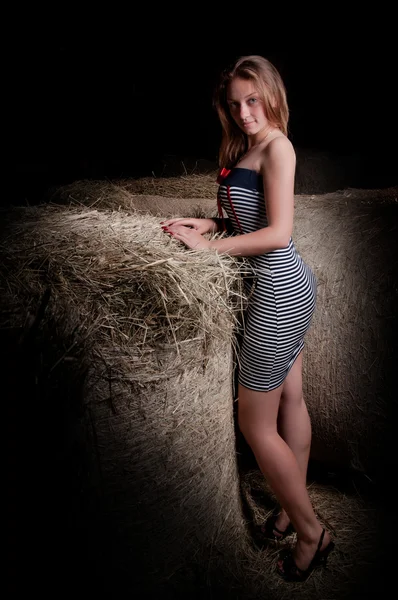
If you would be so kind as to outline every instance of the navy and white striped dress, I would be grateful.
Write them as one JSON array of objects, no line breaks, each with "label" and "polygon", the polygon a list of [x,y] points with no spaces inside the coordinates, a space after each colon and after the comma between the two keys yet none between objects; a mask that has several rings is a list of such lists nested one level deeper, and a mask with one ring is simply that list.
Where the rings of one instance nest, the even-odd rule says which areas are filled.
[{"label": "navy and white striped dress", "polygon": [[[271,391],[282,384],[294,362],[304,346],[304,337],[309,327],[315,308],[317,283],[311,268],[302,260],[291,237],[288,246],[260,255],[247,257],[256,276],[256,284],[250,295],[244,321],[244,333],[239,357],[238,372],[238,380],[243,386],[256,391]],[[223,209],[229,218],[233,229],[233,235],[252,232],[268,226],[262,176],[253,170],[235,166],[220,183],[218,194],[219,207]],[[247,291],[252,287],[252,283],[246,281]]]}]

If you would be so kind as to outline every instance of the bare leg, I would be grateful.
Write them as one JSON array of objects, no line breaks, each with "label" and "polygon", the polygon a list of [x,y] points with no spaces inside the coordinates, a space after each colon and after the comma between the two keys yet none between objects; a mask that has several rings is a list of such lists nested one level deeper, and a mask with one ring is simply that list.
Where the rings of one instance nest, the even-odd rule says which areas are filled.
[{"label": "bare leg", "polygon": [[[302,388],[302,353],[300,353],[290,371],[283,385],[278,417],[278,432],[288,445],[295,456],[302,474],[303,479],[305,486],[307,481],[307,472],[311,441],[311,424],[306,405],[303,397]],[[289,524],[290,520],[285,510],[282,508],[275,523],[280,531],[284,531]]]},{"label": "bare leg", "polygon": [[[279,434],[277,430],[277,422],[282,386],[269,392],[257,392],[239,385],[238,396],[238,421],[241,431],[255,456],[260,469],[268,481],[280,504],[290,517],[299,537],[294,553],[297,566],[305,570],[315,553],[322,529],[313,510],[301,470],[293,452]],[[330,537],[326,532],[322,548],[328,544]]]}]

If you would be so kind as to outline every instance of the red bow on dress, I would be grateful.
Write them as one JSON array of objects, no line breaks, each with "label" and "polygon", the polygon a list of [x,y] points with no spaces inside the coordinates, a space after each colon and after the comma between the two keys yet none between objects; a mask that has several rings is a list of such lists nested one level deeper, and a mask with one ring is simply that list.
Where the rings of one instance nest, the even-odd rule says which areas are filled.
[{"label": "red bow on dress", "polygon": [[217,183],[220,184],[221,184],[231,171],[230,169],[222,168],[217,178]]}]

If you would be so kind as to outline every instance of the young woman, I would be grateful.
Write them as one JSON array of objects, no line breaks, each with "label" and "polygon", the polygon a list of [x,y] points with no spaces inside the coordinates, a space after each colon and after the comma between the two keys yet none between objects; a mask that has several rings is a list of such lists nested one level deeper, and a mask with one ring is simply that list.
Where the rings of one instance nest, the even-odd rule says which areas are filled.
[{"label": "young woman", "polygon": [[[269,61],[259,56],[244,56],[222,74],[215,96],[215,105],[221,122],[223,133],[220,151],[219,205],[229,217],[225,221],[221,210],[219,219],[170,219],[163,222],[163,229],[190,248],[214,250],[247,257],[256,274],[256,287],[250,298],[245,317],[245,331],[240,354],[238,381],[238,425],[255,456],[260,469],[278,498],[280,510],[267,520],[263,527],[264,534],[280,541],[295,528],[298,540],[293,551],[281,553],[277,565],[278,573],[289,581],[304,581],[314,568],[325,562],[334,545],[329,533],[321,526],[314,512],[306,487],[307,468],[311,441],[311,426],[302,390],[302,354],[305,334],[309,327],[315,307],[316,283],[314,275],[298,253],[292,240],[294,201],[295,152],[287,136],[288,110],[285,88],[279,73]],[[223,226],[233,235],[209,242],[202,234],[218,231]]]}]

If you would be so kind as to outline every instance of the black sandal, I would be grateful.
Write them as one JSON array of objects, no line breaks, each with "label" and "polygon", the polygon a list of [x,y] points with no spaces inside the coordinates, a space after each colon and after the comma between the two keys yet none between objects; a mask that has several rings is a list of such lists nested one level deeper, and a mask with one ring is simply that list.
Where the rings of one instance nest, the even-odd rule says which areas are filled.
[{"label": "black sandal", "polygon": [[322,545],[325,533],[325,529],[323,529],[320,538],[316,552],[311,562],[306,570],[299,569],[294,560],[292,550],[286,550],[280,553],[279,561],[282,561],[282,569],[278,563],[276,568],[279,575],[289,582],[301,582],[306,580],[315,568],[322,566],[326,567],[328,556],[335,546],[334,542],[330,541],[328,545],[321,551],[320,549]]},{"label": "black sandal", "polygon": [[276,542],[281,541],[294,532],[295,530],[291,522],[283,531],[277,528],[275,524],[278,516],[278,514],[274,514],[270,516],[260,528],[261,533],[268,539],[272,540]]}]

